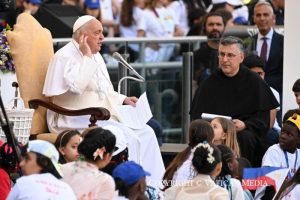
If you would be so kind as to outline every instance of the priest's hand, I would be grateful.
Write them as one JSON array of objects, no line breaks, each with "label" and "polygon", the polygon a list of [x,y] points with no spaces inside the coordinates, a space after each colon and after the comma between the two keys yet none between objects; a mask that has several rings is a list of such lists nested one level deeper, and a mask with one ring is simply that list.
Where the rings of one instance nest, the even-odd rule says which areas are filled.
[{"label": "priest's hand", "polygon": [[92,57],[92,53],[90,48],[87,42],[87,37],[89,37],[85,35],[81,35],[79,41],[79,49],[84,56]]},{"label": "priest's hand", "polygon": [[237,131],[238,132],[243,130],[247,127],[246,126],[244,122],[238,119],[233,119],[232,122],[233,122],[235,127]]},{"label": "priest's hand", "polygon": [[123,104],[127,105],[131,105],[135,107],[136,105],[137,100],[138,102],[138,98],[137,98],[133,96],[131,97],[126,97],[123,102]]}]

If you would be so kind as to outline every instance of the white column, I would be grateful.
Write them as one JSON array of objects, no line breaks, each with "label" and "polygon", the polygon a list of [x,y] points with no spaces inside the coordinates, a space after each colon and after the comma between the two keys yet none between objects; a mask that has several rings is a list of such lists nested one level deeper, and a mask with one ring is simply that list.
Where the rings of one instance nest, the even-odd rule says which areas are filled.
[{"label": "white column", "polygon": [[299,10],[300,6],[300,1],[296,0],[285,0],[285,23],[284,28],[285,26],[284,35],[284,59],[283,82],[283,110],[282,114],[284,114],[287,110],[297,108],[298,106],[295,99],[294,94],[292,91],[292,87],[295,81],[300,78],[300,41],[299,36],[300,28],[300,14]]}]

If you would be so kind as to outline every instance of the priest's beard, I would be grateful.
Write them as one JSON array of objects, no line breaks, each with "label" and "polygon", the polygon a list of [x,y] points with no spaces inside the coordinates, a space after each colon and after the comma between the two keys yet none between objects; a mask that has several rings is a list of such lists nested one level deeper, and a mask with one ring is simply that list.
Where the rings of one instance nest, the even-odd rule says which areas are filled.
[{"label": "priest's beard", "polygon": [[224,32],[216,31],[218,30],[213,30],[213,31],[207,34],[208,41],[209,40],[213,40],[211,41],[219,42],[221,37],[223,33]]}]

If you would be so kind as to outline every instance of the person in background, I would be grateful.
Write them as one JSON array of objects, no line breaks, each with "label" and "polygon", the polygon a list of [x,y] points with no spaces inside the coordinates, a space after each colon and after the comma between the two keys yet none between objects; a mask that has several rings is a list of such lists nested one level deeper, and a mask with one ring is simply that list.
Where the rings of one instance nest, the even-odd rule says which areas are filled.
[{"label": "person in background", "polygon": [[[108,38],[114,37],[118,34],[117,31],[118,24],[116,21],[116,17],[119,15],[120,11],[120,4],[119,0],[101,0],[100,6],[101,12],[101,20],[100,20],[102,24],[104,29],[104,33],[105,37],[110,37]],[[103,49],[102,48],[101,53],[111,53],[115,51],[116,51],[115,46],[116,45],[110,44],[112,45],[108,45],[108,49]]]},{"label": "person in background", "polygon": [[[188,6],[190,5],[189,2],[186,2],[186,4],[188,8],[188,25],[189,29],[187,33],[186,32],[186,36],[198,36],[202,35],[202,33],[203,25],[202,27],[203,20],[207,13],[204,9],[199,7],[195,8]],[[194,50],[193,45],[194,44],[190,42],[188,43],[181,43],[181,46],[180,53],[192,51]]]},{"label": "person in background", "polygon": [[167,0],[165,6],[170,9],[174,11],[174,12],[178,18],[178,20],[177,20],[179,24],[178,25],[183,32],[183,35],[187,35],[189,29],[188,22],[188,13],[187,6],[184,0]]},{"label": "person in background", "polygon": [[288,118],[292,116],[294,115],[292,114],[296,114],[295,113],[299,115],[300,115],[300,109],[298,108],[296,109],[291,109],[287,111],[286,112],[283,117],[283,121],[282,119],[283,122],[287,121]]},{"label": "person in background", "polygon": [[224,8],[230,12],[231,12],[233,16],[233,20],[235,24],[246,25],[248,24],[249,15],[249,11],[247,5],[246,7],[242,1],[243,0],[212,0],[213,8],[212,6],[211,12],[213,12],[217,10],[217,9]]},{"label": "person in background", "polygon": [[235,25],[233,21],[233,16],[231,12],[224,8],[219,8],[221,9],[217,9],[215,12],[220,14],[224,20],[225,28],[225,30]]},{"label": "person in background", "polygon": [[6,200],[7,197],[11,189],[11,181],[9,176],[6,171],[2,168],[2,164],[0,162],[0,200]]},{"label": "person in background", "polygon": [[[200,8],[193,8],[188,14],[188,26],[190,27],[188,31],[187,36],[197,36],[201,35],[202,31],[202,23],[203,19],[207,13],[204,9]],[[185,47],[182,51],[184,52],[190,49],[187,48],[189,47]]]},{"label": "person in background", "polygon": [[23,0],[23,5],[24,9],[23,12],[33,15],[37,12],[39,8],[42,3],[42,1],[40,0],[25,0],[24,2]]},{"label": "person in background", "polygon": [[284,25],[284,18],[285,4],[285,0],[269,0],[273,7],[275,16],[276,16],[275,23],[276,21],[276,25]]},{"label": "person in background", "polygon": [[297,103],[300,109],[300,79],[297,79],[293,85],[292,90],[294,92],[296,103]]},{"label": "person in background", "polygon": [[244,200],[244,194],[243,189],[241,185],[241,182],[237,179],[238,175],[238,166],[239,164],[236,156],[232,150],[232,149],[227,146],[228,145],[221,144],[217,146],[220,151],[221,151],[222,159],[222,168],[221,172],[216,178],[216,184],[217,184],[222,187],[227,189],[229,193],[230,197],[230,199],[235,200]]},{"label": "person in background", "polygon": [[[287,178],[289,181],[293,177],[297,170],[300,166],[300,159],[299,161],[300,150],[297,148],[300,143],[300,115],[295,113],[287,119],[283,124],[279,138],[279,143],[275,144],[268,148],[263,158],[261,166],[278,167],[289,168],[289,172]],[[260,199],[265,198],[272,199],[275,193],[270,187],[261,187],[256,190],[255,199]]]},{"label": "person in background", "polygon": [[[270,3],[263,1],[258,1],[254,8],[254,14],[253,18],[256,25],[258,29],[258,33],[252,36],[252,42],[250,46],[250,50],[255,51],[261,57],[266,61],[265,72],[265,81],[279,93],[281,99],[282,97],[283,71],[283,63],[284,41],[284,36],[276,32],[273,27],[275,23],[275,17],[273,9]],[[278,122],[281,122],[281,114],[282,113],[278,112]]]},{"label": "person in background", "polygon": [[[277,113],[280,109],[280,106],[275,109],[270,110],[270,129],[268,132],[267,136],[266,141],[269,146],[271,146],[274,144],[278,143],[278,140],[281,127],[280,127],[276,117]],[[266,62],[260,57],[256,55],[249,55],[244,59],[243,64],[246,66],[252,71],[258,74],[264,81],[265,75],[265,66]],[[280,105],[280,97],[279,93],[273,88],[271,86],[270,88],[274,96]]]},{"label": "person in background", "polygon": [[181,182],[193,179],[198,173],[193,169],[192,164],[193,155],[192,150],[196,145],[200,143],[205,142],[211,143],[214,136],[213,130],[211,126],[207,121],[198,119],[191,122],[189,129],[189,143],[187,148],[181,152],[176,155],[176,156],[167,168],[165,173],[163,179],[164,190],[172,186],[172,182]]},{"label": "person in background", "polygon": [[75,130],[65,130],[59,134],[54,144],[59,153],[59,163],[62,164],[63,164],[77,160],[79,158],[78,147],[82,139],[82,138],[79,131]]},{"label": "person in background", "polygon": [[[173,11],[165,7],[165,0],[145,0],[145,8],[142,16],[137,25],[138,37],[156,37],[154,38],[167,37],[182,36],[183,32],[178,25],[179,25],[178,18],[174,15],[176,15]],[[175,44],[165,43],[167,44],[152,43],[147,45],[145,49],[145,62],[158,62],[169,61],[172,56],[174,52]]]},{"label": "person in background", "polygon": [[274,200],[294,200],[299,198],[300,194],[300,168],[298,168],[293,178],[286,182],[285,181],[275,197]]},{"label": "person in background", "polygon": [[192,152],[193,156],[192,163],[193,166],[197,172],[197,176],[191,180],[185,183],[176,185],[165,190],[164,194],[165,200],[182,200],[180,199],[189,200],[199,199],[222,200],[229,200],[229,194],[227,190],[215,184],[214,180],[220,173],[222,169],[221,153],[219,149],[215,146],[207,143],[200,143],[193,148]]},{"label": "person in background", "polygon": [[98,0],[85,0],[83,4],[83,10],[85,14],[90,15],[98,19],[99,20],[101,20],[101,14],[100,5],[100,1]]},{"label": "person in background", "polygon": [[35,140],[30,142],[29,140],[28,145],[24,147],[27,149],[20,164],[21,169],[24,176],[19,178],[9,194],[6,200],[27,200],[40,199],[38,200],[47,199],[60,199],[77,200],[72,190],[69,185],[60,180],[62,177],[58,164],[59,154],[56,149],[55,146],[48,142],[40,140]]},{"label": "person in background", "polygon": [[225,118],[219,117],[215,118],[211,121],[211,126],[213,127],[214,133],[213,144],[216,145],[224,144],[228,146],[229,148],[233,150],[235,156],[240,157],[240,150],[239,145],[237,141],[237,134],[236,129],[232,121],[229,120]]},{"label": "person in background", "polygon": [[[238,168],[239,168],[238,171],[238,177],[237,177],[240,181],[241,183],[243,179],[243,176],[244,168],[250,168],[252,167],[251,164],[246,158],[240,157],[241,158],[237,158],[237,159],[239,163]],[[244,188],[244,199],[247,200],[252,200],[254,199],[252,193],[251,194],[250,190],[245,190]]]},{"label": "person in background", "polygon": [[194,61],[193,59],[194,67],[194,79],[197,83],[198,88],[200,86],[202,81],[205,79],[218,68],[218,52],[219,42],[224,32],[225,28],[225,22],[221,14],[213,12],[206,15],[203,22],[203,34],[207,36],[207,43],[202,44],[200,48],[194,51]]},{"label": "person in background", "polygon": [[0,20],[2,24],[3,23],[0,27],[1,31],[2,31],[1,27],[5,28],[6,24],[7,24],[11,27],[16,24],[16,20],[18,15],[22,13],[24,10],[24,3],[22,3],[26,0],[15,0],[14,3],[14,8],[12,5],[9,10],[4,13],[4,16],[1,16],[1,13],[0,16],[3,18]]},{"label": "person in background", "polygon": [[115,196],[115,186],[113,178],[109,175],[101,171],[104,167],[108,165],[112,157],[115,147],[116,141],[116,137],[108,130],[100,128],[95,128],[88,131],[85,135],[82,142],[78,145],[78,152],[85,158],[82,160],[75,161],[62,165],[62,172],[64,176],[63,180],[71,186],[75,193],[77,198],[88,197],[88,196],[92,199],[102,200],[107,199],[113,199]]},{"label": "person in background", "polygon": [[[121,6],[121,10],[119,18],[119,32],[121,37],[137,37],[137,24],[140,19],[141,19],[143,10],[145,6],[145,4],[144,0],[123,0]],[[136,61],[139,57],[139,45],[137,44],[129,44],[128,49],[127,47],[127,52],[130,55],[129,60],[132,62]],[[125,53],[125,48],[126,47],[122,46],[119,51],[121,53]]]},{"label": "person in background", "polygon": [[15,171],[17,164],[17,160],[16,162],[15,156],[13,152],[11,147],[6,143],[3,143],[0,139],[0,200],[6,200],[7,197],[11,189],[11,181],[10,177],[11,173]]},{"label": "person in background", "polygon": [[[21,174],[21,171],[19,165],[17,161],[17,158],[15,154],[11,145],[6,142],[0,146],[0,165],[3,170],[7,173],[11,183],[15,183],[17,178],[19,178]],[[23,145],[19,143],[18,146],[21,152],[21,155],[24,150],[24,146]]]},{"label": "person in background", "polygon": [[121,200],[128,199],[130,200],[145,199],[145,193],[147,185],[146,184],[146,176],[150,176],[150,173],[146,171],[138,164],[133,161],[128,161],[117,166],[114,170],[112,174],[112,176],[114,179],[116,184],[116,188],[118,192],[120,198],[119,199]]}]

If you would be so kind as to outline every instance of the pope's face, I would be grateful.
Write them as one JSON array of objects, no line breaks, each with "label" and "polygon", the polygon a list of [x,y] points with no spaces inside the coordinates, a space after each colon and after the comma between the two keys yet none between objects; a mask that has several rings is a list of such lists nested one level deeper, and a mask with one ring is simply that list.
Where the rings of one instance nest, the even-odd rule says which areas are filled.
[{"label": "pope's face", "polygon": [[244,57],[244,53],[240,51],[240,50],[237,45],[237,44],[226,45],[226,46],[220,44],[219,49],[219,65],[224,74],[229,77],[233,77],[234,76],[238,73],[240,65],[243,61]]},{"label": "pope's face", "polygon": [[94,19],[90,22],[88,23],[86,28],[84,29],[86,30],[84,34],[87,36],[87,42],[93,54],[94,54],[100,51],[101,49],[102,43],[104,39],[103,30],[102,24],[101,24],[99,20],[95,19]]}]

